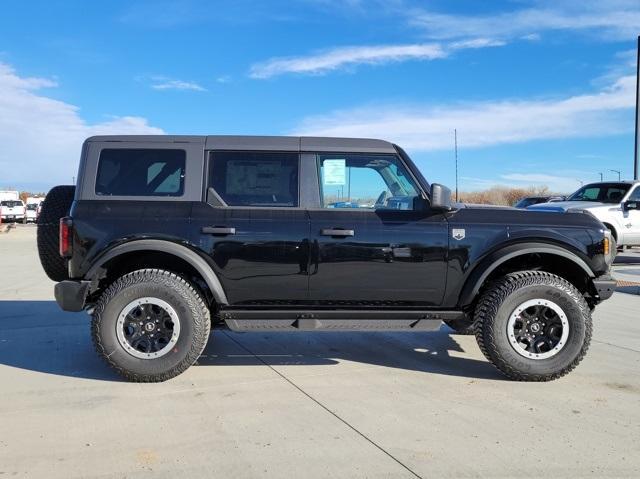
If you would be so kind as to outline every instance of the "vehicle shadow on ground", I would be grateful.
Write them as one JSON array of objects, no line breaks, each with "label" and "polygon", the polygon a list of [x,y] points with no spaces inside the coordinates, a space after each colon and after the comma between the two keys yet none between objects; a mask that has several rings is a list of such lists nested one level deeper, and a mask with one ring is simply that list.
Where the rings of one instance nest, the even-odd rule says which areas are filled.
[{"label": "vehicle shadow on ground", "polygon": [[[454,338],[452,330],[443,325],[440,331],[434,332],[314,332],[244,333],[236,333],[225,329],[213,331],[214,341],[210,340],[197,365],[233,366],[265,364],[277,368],[281,366],[295,366],[334,365],[344,362],[367,364],[390,368],[417,371],[433,374],[481,379],[499,380],[504,379],[489,362],[464,356],[466,352]],[[218,343],[221,336],[225,336],[237,347],[232,351],[225,351]],[[469,338],[470,347],[477,348],[474,339]]]},{"label": "vehicle shadow on ground", "polygon": [[[314,366],[337,365],[344,361],[443,375],[487,379],[503,379],[487,361],[465,357],[465,352],[447,327],[443,326],[440,332],[404,332],[394,333],[346,332],[236,333],[223,328],[214,330],[207,346],[196,364],[200,367],[213,366]],[[89,316],[85,313],[67,313],[60,311],[55,301],[0,301],[0,365],[63,376],[109,381],[120,381],[119,377],[95,354],[90,336]],[[468,338],[470,347],[477,347],[472,339]]]}]

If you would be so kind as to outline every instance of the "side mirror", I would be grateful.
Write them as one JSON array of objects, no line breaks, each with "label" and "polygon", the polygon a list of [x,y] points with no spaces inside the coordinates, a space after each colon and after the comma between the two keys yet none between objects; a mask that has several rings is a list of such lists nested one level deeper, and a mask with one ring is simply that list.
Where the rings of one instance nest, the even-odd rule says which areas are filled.
[{"label": "side mirror", "polygon": [[453,209],[451,201],[451,190],[445,186],[434,182],[431,186],[430,194],[431,204],[431,208],[440,210],[449,211]]},{"label": "side mirror", "polygon": [[640,202],[634,201],[625,201],[622,206],[624,211],[635,210],[640,210]]}]

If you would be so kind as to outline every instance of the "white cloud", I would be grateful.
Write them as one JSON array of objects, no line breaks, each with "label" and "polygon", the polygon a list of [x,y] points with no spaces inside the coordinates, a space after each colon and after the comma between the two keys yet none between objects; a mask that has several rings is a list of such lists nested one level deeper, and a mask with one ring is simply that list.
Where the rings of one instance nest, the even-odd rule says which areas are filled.
[{"label": "white cloud", "polygon": [[442,39],[487,36],[506,38],[526,36],[544,31],[576,31],[593,32],[608,38],[618,40],[629,40],[637,35],[640,22],[640,3],[636,0],[584,0],[579,2],[535,2],[533,7],[499,13],[479,15],[463,15],[440,13],[413,9],[411,23],[423,29],[429,38]]},{"label": "white cloud", "polygon": [[206,91],[206,89],[200,85],[194,82],[190,81],[186,81],[166,78],[167,77],[153,77],[152,79],[154,83],[150,87],[156,90],[177,90]]},{"label": "white cloud", "polygon": [[532,140],[591,136],[615,134],[631,131],[632,126],[627,117],[635,102],[635,77],[625,76],[598,92],[557,99],[499,101],[467,104],[447,104],[433,107],[373,106],[337,111],[324,115],[308,117],[295,129],[294,134],[317,136],[375,137],[392,140],[407,148],[424,151],[450,149],[452,144],[452,131],[457,128],[459,144],[466,148],[524,142]]},{"label": "white cloud", "polygon": [[356,46],[337,47],[324,52],[303,56],[284,58],[273,58],[261,63],[256,64],[251,67],[250,76],[257,79],[263,79],[287,73],[304,74],[322,74],[342,68],[350,67],[361,64],[382,64],[412,60],[432,60],[446,58],[455,50],[492,47],[504,45],[504,42],[485,38],[476,38],[445,45],[437,43],[386,45]]},{"label": "white cloud", "polygon": [[132,116],[114,117],[104,122],[89,124],[80,116],[78,107],[46,96],[39,91],[43,88],[53,88],[57,83],[49,79],[21,77],[10,65],[0,62],[0,153],[0,175],[4,186],[39,183],[46,185],[53,185],[64,182],[68,184],[76,173],[82,142],[87,137],[98,134],[162,134],[163,130],[149,125],[146,119]]},{"label": "white cloud", "polygon": [[515,173],[505,174],[500,176],[504,183],[510,186],[547,186],[551,192],[559,192],[570,193],[578,189],[580,185],[580,178],[583,174],[579,172],[572,176],[566,175],[553,175],[537,173]]}]

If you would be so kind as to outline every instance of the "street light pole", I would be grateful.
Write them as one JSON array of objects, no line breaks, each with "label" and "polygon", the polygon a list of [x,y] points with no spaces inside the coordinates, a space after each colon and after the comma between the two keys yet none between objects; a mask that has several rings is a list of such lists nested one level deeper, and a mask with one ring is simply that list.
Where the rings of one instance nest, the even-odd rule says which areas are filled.
[{"label": "street light pole", "polygon": [[603,173],[601,172],[599,174],[600,176],[600,180],[602,183],[603,179]]},{"label": "street light pole", "polygon": [[611,169],[608,171],[614,172],[618,174],[618,181],[621,181],[621,171],[612,169]]},{"label": "street light pole", "polygon": [[454,129],[454,139],[455,161],[455,199],[457,203],[458,201],[458,162],[457,141],[457,129]]},{"label": "street light pole", "polygon": [[640,125],[639,121],[640,99],[640,34],[638,37],[637,52],[636,75],[636,98],[635,121],[635,131],[634,154],[634,180],[638,180],[640,155],[639,133]]}]

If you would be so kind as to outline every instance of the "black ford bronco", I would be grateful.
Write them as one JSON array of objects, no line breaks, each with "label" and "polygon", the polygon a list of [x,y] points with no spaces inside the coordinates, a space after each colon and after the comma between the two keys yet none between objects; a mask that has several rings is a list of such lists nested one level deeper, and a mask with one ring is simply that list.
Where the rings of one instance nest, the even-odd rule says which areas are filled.
[{"label": "black ford bronco", "polygon": [[558,378],[573,369],[587,352],[592,332],[591,312],[599,302],[612,296],[616,281],[608,274],[616,249],[608,230],[587,212],[535,212],[506,208],[453,204],[447,187],[428,183],[401,147],[381,140],[301,137],[214,136],[102,136],[89,138],[83,145],[77,185],[53,187],[43,205],[38,228],[38,250],[44,270],[55,282],[56,302],[66,311],[87,310],[92,317],[92,337],[98,353],[123,376],[133,381],[162,381],[180,374],[196,361],[206,345],[212,327],[225,325],[235,331],[305,331],[438,330],[443,322],[460,334],[474,334],[483,353],[503,374],[515,380],[544,381]]}]

